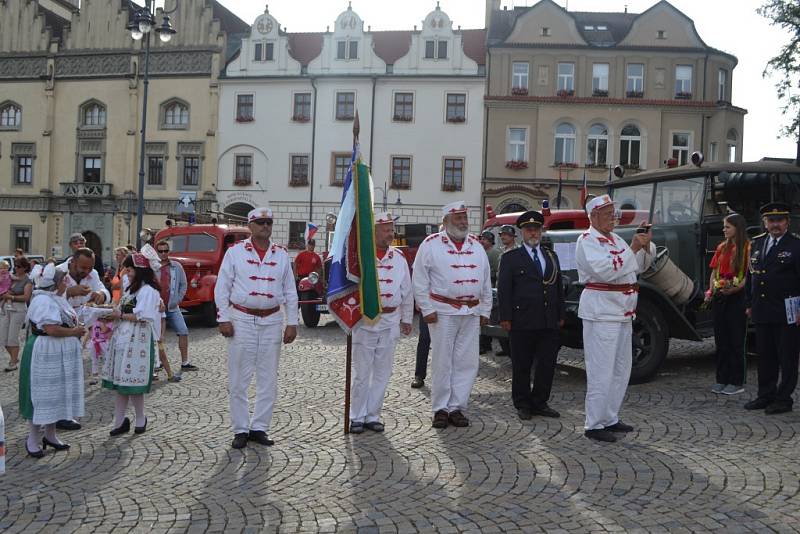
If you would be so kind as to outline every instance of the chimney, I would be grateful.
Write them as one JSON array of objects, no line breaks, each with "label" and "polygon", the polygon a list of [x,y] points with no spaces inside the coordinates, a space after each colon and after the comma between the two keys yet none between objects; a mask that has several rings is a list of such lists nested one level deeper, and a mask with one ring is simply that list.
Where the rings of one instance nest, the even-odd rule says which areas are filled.
[{"label": "chimney", "polygon": [[493,11],[500,11],[501,0],[486,0],[485,26],[487,30],[489,29],[492,17]]}]

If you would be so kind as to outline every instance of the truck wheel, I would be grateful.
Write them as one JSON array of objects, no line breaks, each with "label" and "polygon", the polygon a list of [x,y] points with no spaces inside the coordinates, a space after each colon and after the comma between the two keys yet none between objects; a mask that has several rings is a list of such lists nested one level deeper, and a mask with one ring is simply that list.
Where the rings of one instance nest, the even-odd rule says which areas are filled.
[{"label": "truck wheel", "polygon": [[[316,308],[316,304],[304,304],[300,306],[304,324],[308,327],[313,328],[319,324],[320,317],[320,313]],[[300,300],[312,300],[318,297],[314,292],[305,292],[300,295]]]},{"label": "truck wheel", "polygon": [[632,345],[632,368],[629,383],[634,384],[643,383],[651,380],[656,374],[667,354],[669,346],[669,337],[668,326],[662,312],[648,300],[644,299],[639,301],[636,313],[636,318],[633,323]]},{"label": "truck wheel", "polygon": [[218,323],[217,322],[217,312],[215,303],[213,302],[207,302],[203,304],[201,313],[202,315],[202,320],[204,325],[210,327],[216,327]]}]

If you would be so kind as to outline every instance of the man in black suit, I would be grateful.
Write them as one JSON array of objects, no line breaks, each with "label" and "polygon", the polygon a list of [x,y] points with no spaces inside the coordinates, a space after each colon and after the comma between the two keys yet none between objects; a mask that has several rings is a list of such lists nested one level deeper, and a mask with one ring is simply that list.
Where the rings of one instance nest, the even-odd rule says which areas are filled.
[{"label": "man in black suit", "polygon": [[800,351],[800,314],[794,324],[788,324],[785,298],[800,297],[800,239],[788,231],[791,206],[781,202],[774,202],[761,207],[761,214],[767,232],[753,239],[751,246],[749,270],[746,282],[747,313],[755,325],[758,356],[758,397],[744,405],[746,410],[764,409],[766,414],[777,414],[791,411],[793,402],[792,396],[798,380],[798,355]]},{"label": "man in black suit", "polygon": [[[520,418],[527,421],[534,415],[549,417],[559,417],[559,413],[548,405],[560,342],[559,328],[563,325],[565,310],[564,294],[558,258],[552,250],[540,246],[544,216],[536,211],[528,211],[519,217],[516,224],[522,231],[523,245],[504,254],[500,263],[497,288],[498,292],[500,326],[510,334],[512,366],[512,400]],[[535,360],[535,370],[533,388],[531,388],[531,370]]]}]

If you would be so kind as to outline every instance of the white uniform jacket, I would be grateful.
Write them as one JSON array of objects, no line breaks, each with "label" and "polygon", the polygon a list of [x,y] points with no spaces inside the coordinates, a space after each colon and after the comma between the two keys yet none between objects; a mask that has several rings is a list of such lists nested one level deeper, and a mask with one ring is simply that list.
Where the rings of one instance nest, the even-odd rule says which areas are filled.
[{"label": "white uniform jacket", "polygon": [[[656,253],[655,246],[651,241],[649,251],[641,250],[635,253],[621,237],[613,233],[607,238],[591,226],[588,231],[584,232],[577,240],[576,251],[576,262],[580,284],[593,283],[619,285],[636,284],[638,274],[648,269]],[[600,321],[613,321],[622,322],[631,320],[635,313],[638,297],[638,291],[633,289],[622,291],[609,291],[586,288],[581,292],[578,315],[582,319]]]},{"label": "white uniform jacket", "polygon": [[234,308],[231,304],[253,309],[269,309],[285,304],[287,325],[294,326],[298,324],[298,299],[289,256],[286,249],[276,244],[270,245],[263,259],[260,259],[250,239],[246,239],[229,248],[225,255],[219,271],[215,287],[215,300],[219,322],[229,322],[233,317],[253,319],[260,325],[280,324],[284,319],[279,312],[265,317],[258,317],[246,314]]},{"label": "white uniform jacket", "polygon": [[[444,230],[428,237],[419,248],[414,262],[413,275],[414,296],[423,317],[434,313],[448,315],[475,315],[489,317],[492,306],[492,291],[488,258],[484,249],[475,236],[468,235],[459,251]],[[431,294],[458,300],[479,300],[478,305],[471,308],[465,305],[457,308],[450,304],[432,299]]]},{"label": "white uniform jacket", "polygon": [[393,328],[399,328],[399,322],[411,324],[413,317],[413,297],[410,274],[407,261],[401,251],[390,246],[382,259],[376,259],[376,264],[380,290],[381,304],[383,308],[392,307],[397,309],[389,313],[381,313],[377,321],[372,325],[363,320],[358,326],[368,331],[378,331]]},{"label": "white uniform jacket", "polygon": [[[96,270],[92,269],[88,275],[81,280],[79,284],[67,273],[66,282],[68,289],[77,285],[87,286],[94,292],[99,292],[105,295],[105,303],[111,303],[111,298],[110,293],[102,283]],[[70,297],[67,299],[71,306],[75,309],[79,308],[90,300],[90,295]],[[57,266],[57,269],[69,273],[69,264],[72,260],[71,256],[68,260]]]}]

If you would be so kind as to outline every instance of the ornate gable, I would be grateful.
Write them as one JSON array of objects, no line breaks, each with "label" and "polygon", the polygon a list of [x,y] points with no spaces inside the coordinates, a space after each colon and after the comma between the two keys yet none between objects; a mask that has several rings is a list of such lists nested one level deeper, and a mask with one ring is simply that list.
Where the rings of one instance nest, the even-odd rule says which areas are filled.
[{"label": "ornate gable", "polygon": [[699,36],[692,20],[668,2],[663,0],[638,16],[633,23],[629,32],[619,44],[620,46],[649,47],[690,48],[704,49],[708,47]]},{"label": "ornate gable", "polygon": [[574,19],[569,13],[551,0],[542,0],[517,17],[511,32],[504,42],[510,44],[572,44],[583,45],[587,44],[578,30]]}]

